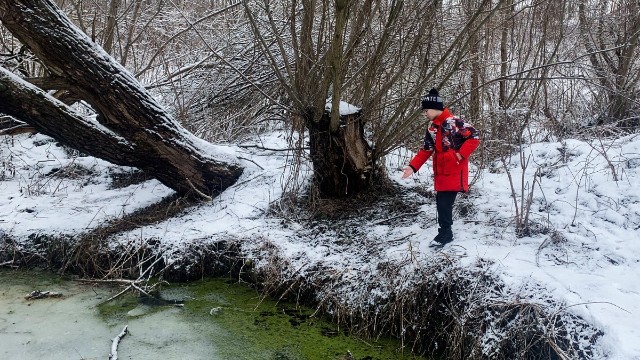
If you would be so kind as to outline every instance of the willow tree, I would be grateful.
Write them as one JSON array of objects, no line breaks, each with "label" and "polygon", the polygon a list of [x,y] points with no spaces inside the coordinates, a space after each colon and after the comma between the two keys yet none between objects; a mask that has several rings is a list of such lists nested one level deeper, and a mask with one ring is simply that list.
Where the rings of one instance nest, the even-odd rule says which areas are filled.
[{"label": "willow tree", "polygon": [[[502,2],[481,1],[467,21],[456,25],[452,32],[442,32],[443,3],[437,0],[399,1],[349,0],[322,1],[314,0],[288,0],[276,2],[265,0],[244,0],[246,13],[264,55],[269,61],[290,102],[293,121],[308,134],[311,160],[313,164],[313,188],[320,197],[344,197],[368,190],[373,182],[384,175],[378,164],[380,159],[420,129],[424,128],[424,123],[419,120],[419,99],[428,88],[445,84],[450,75],[459,69],[473,34],[491,17]],[[339,106],[341,100],[361,108],[361,112],[348,118],[340,115]]]},{"label": "willow tree", "polygon": [[[48,72],[46,78],[25,80],[0,67],[0,112],[13,116],[30,124],[40,131],[74,148],[117,164],[138,167],[180,194],[209,197],[233,184],[243,171],[234,157],[187,132],[164,110],[127,70],[82,32],[49,0],[0,0],[0,22],[43,63]],[[98,114],[96,121],[83,117],[47,92],[52,89],[69,91],[92,106]]]}]

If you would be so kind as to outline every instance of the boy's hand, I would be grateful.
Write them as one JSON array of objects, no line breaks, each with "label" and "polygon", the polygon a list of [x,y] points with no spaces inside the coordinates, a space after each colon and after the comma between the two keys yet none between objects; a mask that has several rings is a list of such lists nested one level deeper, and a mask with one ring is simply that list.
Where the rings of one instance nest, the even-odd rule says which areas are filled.
[{"label": "boy's hand", "polygon": [[403,171],[402,179],[405,179],[412,175],[414,173],[413,169],[409,166],[406,166]]}]

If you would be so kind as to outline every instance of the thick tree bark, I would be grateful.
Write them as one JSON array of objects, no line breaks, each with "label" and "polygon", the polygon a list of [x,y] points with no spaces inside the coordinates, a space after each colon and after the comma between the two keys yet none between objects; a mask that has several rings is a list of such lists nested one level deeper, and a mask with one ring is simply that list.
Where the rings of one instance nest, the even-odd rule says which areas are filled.
[{"label": "thick tree bark", "polygon": [[[235,159],[186,131],[161,107],[130,73],[83,33],[49,0],[0,0],[0,19],[5,27],[34,53],[47,67],[55,77],[67,83],[67,87],[94,107],[101,114],[98,118],[106,132],[90,126],[87,121],[77,117],[38,89],[27,85],[22,81],[3,72],[0,87],[4,88],[0,111],[13,115],[66,144],[75,147],[84,146],[82,150],[109,160],[106,153],[112,151],[111,160],[119,164],[138,167],[181,194],[201,193],[212,196],[234,183],[243,171]],[[12,100],[12,95],[22,97],[20,101]],[[83,139],[76,139],[74,134],[83,134]],[[62,119],[66,120],[59,123],[53,123]],[[113,158],[122,158],[119,162]]]},{"label": "thick tree bark", "polygon": [[306,120],[310,138],[310,154],[314,167],[314,186],[321,198],[336,198],[352,196],[369,189],[371,184],[373,168],[371,150],[364,137],[364,122],[360,113],[341,117],[338,130],[334,132],[330,132],[331,122],[331,115],[326,112],[319,122]]},{"label": "thick tree bark", "polygon": [[77,114],[69,107],[33,85],[21,79],[3,68],[0,68],[0,110],[4,113],[15,117],[33,126],[40,132],[55,138],[62,143],[93,156],[98,157],[118,165],[129,165],[139,160],[138,155],[132,145],[97,123],[93,123],[87,119]]}]

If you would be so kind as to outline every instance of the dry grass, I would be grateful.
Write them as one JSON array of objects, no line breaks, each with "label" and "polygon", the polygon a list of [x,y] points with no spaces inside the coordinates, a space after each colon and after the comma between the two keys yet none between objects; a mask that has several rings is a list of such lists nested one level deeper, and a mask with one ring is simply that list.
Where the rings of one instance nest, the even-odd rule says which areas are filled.
[{"label": "dry grass", "polygon": [[594,359],[593,345],[603,333],[568,311],[566,307],[550,298],[532,298],[529,292],[513,293],[491,273],[491,263],[481,262],[470,268],[458,266],[456,258],[443,254],[428,265],[407,272],[406,267],[413,262],[409,257],[403,262],[381,264],[376,274],[364,274],[357,284],[345,282],[343,273],[316,265],[302,273],[271,251],[271,262],[259,269],[265,294],[273,297],[315,305],[319,313],[327,316],[354,335],[367,339],[389,334],[402,340],[403,351],[450,359]]}]

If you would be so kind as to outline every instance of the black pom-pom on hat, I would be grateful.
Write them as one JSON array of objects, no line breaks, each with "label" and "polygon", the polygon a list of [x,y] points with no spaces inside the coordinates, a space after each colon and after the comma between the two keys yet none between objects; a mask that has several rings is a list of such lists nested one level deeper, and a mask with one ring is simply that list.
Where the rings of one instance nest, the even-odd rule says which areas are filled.
[{"label": "black pom-pom on hat", "polygon": [[432,88],[427,95],[422,98],[422,109],[424,110],[429,109],[444,110],[444,106],[442,98],[440,97],[437,88]]}]

